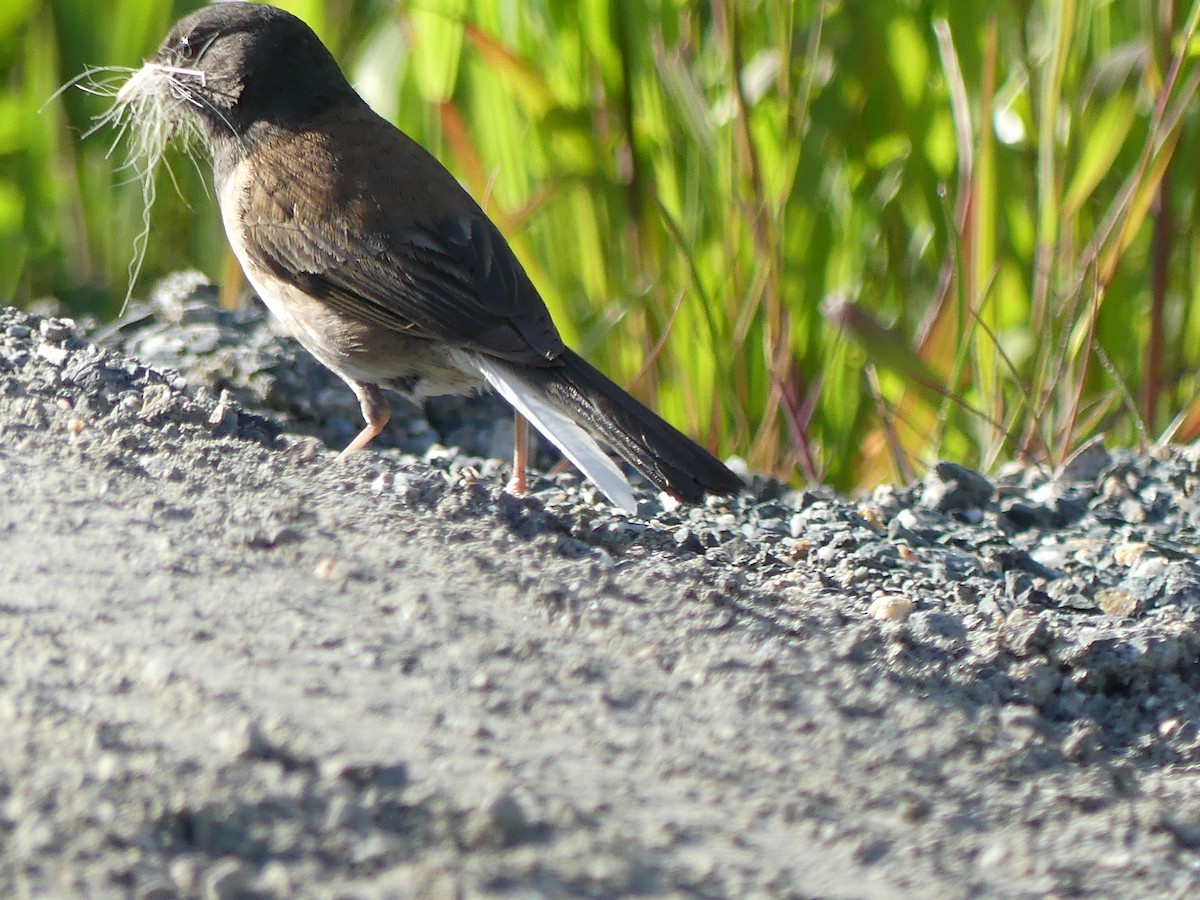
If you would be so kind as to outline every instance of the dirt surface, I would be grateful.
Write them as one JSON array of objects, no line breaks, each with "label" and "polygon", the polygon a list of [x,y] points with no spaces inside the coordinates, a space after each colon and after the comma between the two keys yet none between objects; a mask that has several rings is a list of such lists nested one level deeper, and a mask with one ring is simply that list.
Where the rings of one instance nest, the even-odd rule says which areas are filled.
[{"label": "dirt surface", "polygon": [[[916,595],[912,617],[871,609],[871,591],[806,565],[765,578],[633,528],[630,540],[604,544],[571,523],[626,529],[626,519],[580,504],[570,515],[500,493],[502,480],[428,469],[387,450],[336,462],[330,449],[277,436],[281,429],[153,370],[12,313],[6,323],[11,345],[0,375],[0,893],[16,896],[268,897],[647,896],[767,897],[1192,896],[1200,887],[1200,775],[1195,718],[1197,625],[1190,607],[1152,621],[1015,611],[944,613],[951,601]],[[1083,645],[1100,628],[1106,640],[1161,648],[1154,662],[1095,664],[1054,650]]]}]

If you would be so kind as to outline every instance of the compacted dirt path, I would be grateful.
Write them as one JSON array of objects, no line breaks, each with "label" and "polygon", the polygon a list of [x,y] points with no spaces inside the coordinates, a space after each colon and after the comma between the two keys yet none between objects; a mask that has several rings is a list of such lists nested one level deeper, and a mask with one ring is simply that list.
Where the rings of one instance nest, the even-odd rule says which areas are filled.
[{"label": "compacted dirt path", "polygon": [[1190,495],[1200,470],[1190,449],[1141,457],[1095,449],[1067,475],[1013,471],[994,482],[947,464],[920,485],[855,501],[758,480],[744,499],[687,511],[645,492],[642,518],[606,511],[572,476],[540,481],[529,498],[504,496],[498,466],[432,447],[421,458],[395,450],[368,451],[339,464],[325,444],[280,433],[315,429],[236,394],[89,343],[69,322],[0,311],[0,893],[17,896],[395,897],[684,895],[726,897],[1192,896],[1200,887],[1197,576]]}]

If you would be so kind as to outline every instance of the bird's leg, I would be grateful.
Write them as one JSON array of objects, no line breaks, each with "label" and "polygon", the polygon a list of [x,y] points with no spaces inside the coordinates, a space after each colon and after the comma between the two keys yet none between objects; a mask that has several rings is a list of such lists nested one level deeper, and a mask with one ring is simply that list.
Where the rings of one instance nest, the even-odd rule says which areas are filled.
[{"label": "bird's leg", "polygon": [[389,405],[381,389],[374,385],[347,381],[359,400],[362,413],[366,425],[348,446],[337,457],[341,459],[363,448],[381,432],[391,418]]},{"label": "bird's leg", "polygon": [[507,486],[507,490],[517,495],[524,495],[527,491],[527,471],[529,440],[529,424],[527,420],[521,413],[514,411],[514,450],[513,473],[512,478]]}]

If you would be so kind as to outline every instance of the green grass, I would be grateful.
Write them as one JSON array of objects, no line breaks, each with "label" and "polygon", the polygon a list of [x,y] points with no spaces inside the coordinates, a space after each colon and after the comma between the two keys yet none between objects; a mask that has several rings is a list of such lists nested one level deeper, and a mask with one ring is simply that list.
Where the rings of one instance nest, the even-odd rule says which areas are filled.
[{"label": "green grass", "polygon": [[[442,158],[508,234],[569,342],[717,451],[746,455],[754,468],[847,487],[907,476],[942,455],[985,468],[1015,457],[1056,462],[1097,432],[1124,444],[1200,435],[1197,192],[1197,5],[1179,7],[1168,22],[1155,4],[1009,1],[994,4],[813,2],[809,0],[534,0],[413,0],[405,3],[301,0],[283,4],[313,23],[373,105]],[[77,139],[103,103],[74,91],[38,112],[54,88],[89,65],[137,65],[190,4],[148,0],[8,0],[0,16],[0,295],[23,305],[51,293],[80,311],[112,316],[123,300],[133,240],[141,226],[140,194],[105,156],[110,136]],[[172,161],[184,198],[163,177],[139,293],[166,270],[193,265],[222,280],[232,270],[205,179],[178,155]]]}]

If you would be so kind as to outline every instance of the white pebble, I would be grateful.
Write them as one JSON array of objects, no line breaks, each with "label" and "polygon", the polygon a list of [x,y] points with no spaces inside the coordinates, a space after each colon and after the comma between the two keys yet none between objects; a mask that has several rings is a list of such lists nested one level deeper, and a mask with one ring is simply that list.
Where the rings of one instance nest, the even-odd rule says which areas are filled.
[{"label": "white pebble", "polygon": [[873,599],[868,609],[868,614],[877,620],[898,621],[906,619],[912,612],[914,604],[911,599],[902,595],[892,594],[883,594]]}]

